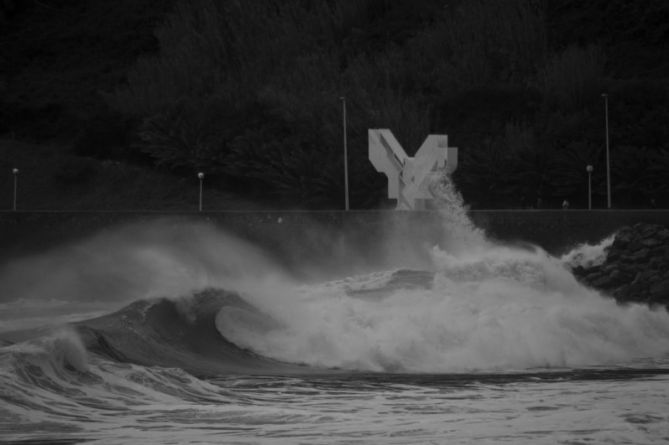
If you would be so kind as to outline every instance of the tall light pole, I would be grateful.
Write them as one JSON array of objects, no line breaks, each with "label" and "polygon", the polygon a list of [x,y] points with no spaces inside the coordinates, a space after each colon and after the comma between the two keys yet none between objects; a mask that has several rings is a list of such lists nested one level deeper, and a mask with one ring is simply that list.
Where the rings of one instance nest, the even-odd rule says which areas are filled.
[{"label": "tall light pole", "polygon": [[17,168],[13,168],[12,171],[14,179],[13,182],[13,205],[12,207],[13,211],[17,211],[17,199],[18,179],[19,169]]},{"label": "tall light pole", "polygon": [[592,165],[588,165],[587,164],[586,169],[588,176],[588,210],[592,210],[592,198],[591,189],[592,191],[591,184],[591,176],[593,171],[593,167]]},{"label": "tall light pole", "polygon": [[347,143],[347,124],[346,103],[346,99],[343,95],[339,98],[342,102],[342,116],[343,138],[344,162],[344,174],[345,196],[345,209],[347,212],[350,208],[349,203],[349,191],[348,176]]},{"label": "tall light pole", "polygon": [[605,118],[606,158],[606,167],[607,189],[607,208],[611,209],[612,202],[611,193],[610,161],[610,154],[609,131],[608,101],[608,93],[602,93],[602,97],[604,98]]},{"label": "tall light pole", "polygon": [[203,182],[204,176],[205,176],[203,172],[198,172],[197,176],[199,180],[199,200],[198,211],[202,213],[203,207]]}]

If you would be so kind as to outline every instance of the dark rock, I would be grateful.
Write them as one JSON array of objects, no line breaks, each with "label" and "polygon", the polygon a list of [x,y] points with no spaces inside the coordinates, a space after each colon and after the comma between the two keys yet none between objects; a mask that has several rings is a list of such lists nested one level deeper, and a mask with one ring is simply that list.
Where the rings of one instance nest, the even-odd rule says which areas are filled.
[{"label": "dark rock", "polygon": [[651,224],[638,223],[633,226],[634,232],[639,234],[641,238],[646,238],[652,236],[659,231],[662,227],[657,225]]},{"label": "dark rock", "polygon": [[662,244],[662,241],[658,239],[654,238],[649,238],[641,240],[641,244],[646,247],[654,247]]},{"label": "dark rock", "polygon": [[650,254],[653,256],[660,257],[664,255],[668,248],[661,244],[652,248]]},{"label": "dark rock", "polygon": [[669,279],[665,279],[665,280],[654,283],[650,288],[650,292],[651,296],[660,296],[669,297]]},{"label": "dark rock", "polygon": [[602,266],[600,265],[595,265],[597,266],[592,266],[586,269],[585,271],[585,275],[588,276],[592,276],[600,274],[602,270]]},{"label": "dark rock", "polygon": [[637,273],[632,283],[632,284],[639,283],[648,283],[655,280],[655,272],[649,269],[644,268],[643,270]]},{"label": "dark rock", "polygon": [[619,269],[614,269],[611,273],[608,278],[610,287],[617,287],[629,282],[631,277],[626,271]]},{"label": "dark rock", "polygon": [[627,248],[633,237],[633,233],[630,227],[626,227],[628,228],[621,229],[616,235],[613,243],[612,244],[611,249],[619,250]]},{"label": "dark rock", "polygon": [[588,280],[590,285],[593,287],[600,289],[607,290],[611,288],[610,283],[609,277],[605,275],[597,275],[597,276]]},{"label": "dark rock", "polygon": [[590,267],[579,266],[574,268],[573,272],[577,279],[586,284],[614,297],[620,303],[642,302],[652,305],[663,305],[669,307],[669,227],[647,224],[636,224],[631,227],[625,227],[618,231],[614,240],[608,250],[605,262],[601,265]]},{"label": "dark rock", "polygon": [[640,248],[642,249],[638,250],[633,253],[629,255],[624,256],[624,259],[629,262],[636,263],[647,261],[650,251],[648,248]]},{"label": "dark rock", "polygon": [[624,250],[628,253],[633,253],[641,250],[645,248],[644,247],[642,243],[641,243],[639,239],[633,239],[625,246]]},{"label": "dark rock", "polygon": [[640,282],[636,282],[629,285],[627,294],[624,296],[627,301],[644,301],[645,296],[648,292],[648,287],[649,287],[647,283]]},{"label": "dark rock", "polygon": [[650,260],[648,266],[651,269],[655,270],[659,270],[666,267],[666,261],[663,261],[663,259],[656,256],[653,256]]},{"label": "dark rock", "polygon": [[572,273],[577,277],[582,277],[585,275],[586,271],[586,270],[583,266],[579,265],[572,269]]},{"label": "dark rock", "polygon": [[669,240],[664,246],[660,247],[656,247],[656,255],[661,258],[665,258],[664,259],[667,263],[669,266]]},{"label": "dark rock", "polygon": [[619,250],[614,250],[610,248],[607,254],[607,263],[612,263],[616,262],[621,259],[621,254]]}]

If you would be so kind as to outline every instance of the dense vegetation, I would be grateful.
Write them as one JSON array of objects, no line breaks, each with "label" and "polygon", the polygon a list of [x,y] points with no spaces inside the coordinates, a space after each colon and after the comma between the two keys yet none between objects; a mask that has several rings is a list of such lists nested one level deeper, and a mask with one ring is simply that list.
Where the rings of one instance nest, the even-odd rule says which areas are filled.
[{"label": "dense vegetation", "polygon": [[[313,208],[342,208],[343,202],[341,95],[347,98],[351,200],[354,208],[382,206],[386,179],[375,172],[367,160],[367,128],[390,127],[408,151],[416,149],[428,133],[448,133],[452,144],[460,147],[460,165],[454,177],[468,204],[480,208],[546,206],[557,207],[564,198],[581,207],[586,204],[586,164],[594,165],[593,181],[596,206],[605,204],[604,103],[600,93],[608,92],[614,205],[620,207],[669,206],[669,96],[667,52],[669,45],[669,3],[663,0],[462,0],[355,0],[310,1],[306,0],[179,0],[155,29],[155,40],[148,33],[168,3],[148,0],[116,2],[110,22],[88,23],[86,14],[103,1],[43,0],[39,3],[71,11],[76,4],[81,10],[80,23],[50,42],[73,49],[72,61],[57,59],[80,75],[60,74],[67,82],[84,78],[83,87],[43,81],[38,92],[16,88],[30,71],[16,67],[6,73],[6,110],[52,112],[62,118],[62,110],[25,104],[31,99],[67,93],[68,101],[55,98],[47,103],[58,107],[77,98],[68,110],[88,102],[84,115],[70,121],[83,126],[74,143],[78,154],[152,164],[170,172],[187,175],[202,169],[220,187],[254,197],[271,196],[277,205]],[[109,44],[119,52],[112,56],[83,56],[93,38],[101,49]],[[6,131],[23,130],[28,119],[17,119],[13,112],[0,125]],[[6,19],[15,27],[0,44],[31,27],[20,23],[21,12]],[[29,60],[49,60],[43,46],[24,45],[39,53]],[[25,49],[9,54],[15,63],[25,59]],[[81,75],[82,67],[98,76]]]}]

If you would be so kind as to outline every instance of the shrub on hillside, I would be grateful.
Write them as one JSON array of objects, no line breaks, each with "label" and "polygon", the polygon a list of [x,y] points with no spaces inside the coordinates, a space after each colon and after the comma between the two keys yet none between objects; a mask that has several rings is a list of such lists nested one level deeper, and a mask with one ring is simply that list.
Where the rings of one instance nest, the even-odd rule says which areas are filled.
[{"label": "shrub on hillside", "polygon": [[669,97],[669,85],[663,81],[634,80],[636,81],[616,82],[610,86],[609,100],[611,143],[632,146],[643,146],[655,149],[669,149]]},{"label": "shrub on hillside", "polygon": [[140,126],[138,133],[138,145],[141,151],[152,158],[157,165],[173,170],[198,170],[206,166],[208,171],[212,172],[217,170],[225,156],[223,134],[221,122],[216,119],[222,116],[216,112],[216,103],[210,104],[193,104],[181,103],[145,119]]},{"label": "shrub on hillside", "polygon": [[444,9],[442,17],[415,38],[410,44],[413,56],[412,61],[419,70],[430,74],[430,84],[437,85],[439,91],[448,94],[482,86],[492,87],[503,85],[525,85],[536,76],[537,64],[544,60],[546,49],[546,33],[542,2],[535,0],[470,0],[456,3]]},{"label": "shrub on hillside", "polygon": [[586,96],[595,96],[600,92],[604,71],[604,53],[598,46],[591,45],[584,48],[578,47],[570,47],[548,60],[545,67],[541,70],[539,82],[546,96],[554,98],[560,105],[567,107],[582,106],[587,100]]},{"label": "shrub on hillside", "polygon": [[105,159],[130,160],[138,160],[138,154],[129,147],[133,139],[136,126],[136,121],[117,112],[106,111],[97,114],[88,119],[82,124],[82,128],[73,142],[73,150],[76,155]]}]

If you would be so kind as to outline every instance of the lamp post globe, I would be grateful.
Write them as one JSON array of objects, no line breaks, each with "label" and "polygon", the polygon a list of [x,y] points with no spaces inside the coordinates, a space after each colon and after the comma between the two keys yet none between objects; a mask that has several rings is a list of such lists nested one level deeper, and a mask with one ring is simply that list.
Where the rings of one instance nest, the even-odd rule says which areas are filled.
[{"label": "lamp post globe", "polygon": [[19,169],[17,168],[13,168],[12,171],[13,174],[16,175],[19,173]]}]

